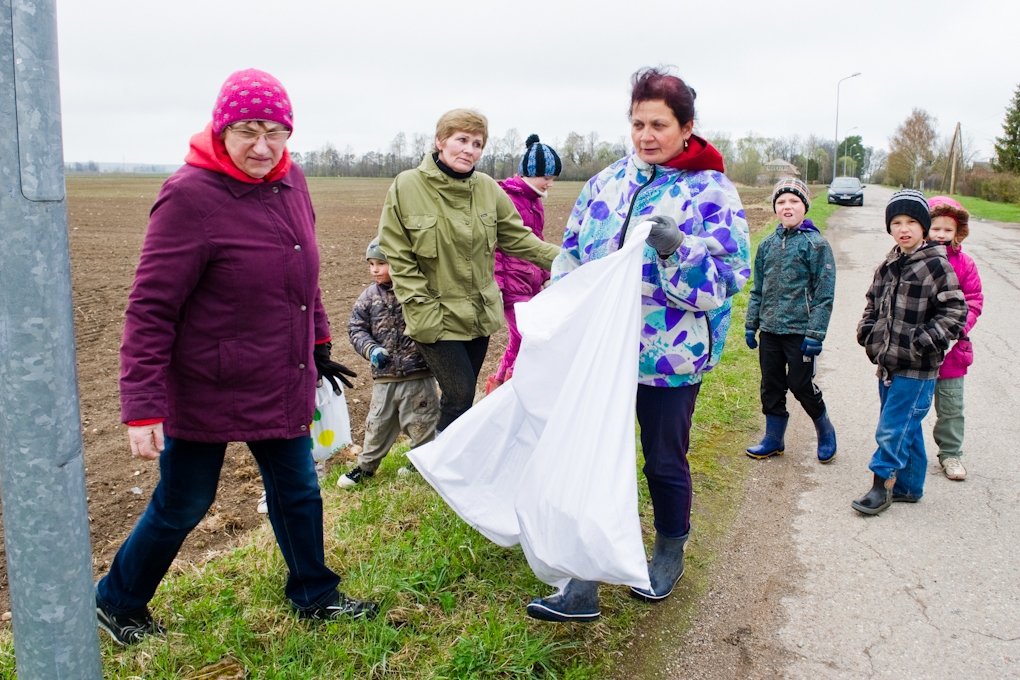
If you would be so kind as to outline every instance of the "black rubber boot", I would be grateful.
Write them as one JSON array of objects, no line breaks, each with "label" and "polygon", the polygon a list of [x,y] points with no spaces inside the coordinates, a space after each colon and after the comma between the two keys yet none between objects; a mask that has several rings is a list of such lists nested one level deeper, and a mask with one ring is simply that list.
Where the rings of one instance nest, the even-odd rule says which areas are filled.
[{"label": "black rubber boot", "polygon": [[651,592],[633,587],[631,591],[632,596],[648,602],[658,602],[668,597],[684,573],[684,558],[685,548],[689,535],[689,533],[677,538],[668,538],[657,532],[653,552],[653,557],[648,567]]},{"label": "black rubber boot", "polygon": [[893,495],[892,490],[895,483],[895,477],[884,479],[875,474],[872,488],[868,493],[852,502],[852,507],[863,514],[872,515],[877,515],[889,507],[893,501]]},{"label": "black rubber boot", "polygon": [[526,612],[529,617],[540,620],[554,622],[580,622],[584,623],[597,621],[600,615],[598,592],[598,582],[571,579],[562,590],[546,598],[536,598],[527,605]]},{"label": "black rubber boot", "polygon": [[747,448],[746,452],[749,457],[756,459],[764,459],[776,455],[783,455],[785,448],[784,438],[789,418],[770,415],[766,415],[766,431],[763,440],[757,445]]}]

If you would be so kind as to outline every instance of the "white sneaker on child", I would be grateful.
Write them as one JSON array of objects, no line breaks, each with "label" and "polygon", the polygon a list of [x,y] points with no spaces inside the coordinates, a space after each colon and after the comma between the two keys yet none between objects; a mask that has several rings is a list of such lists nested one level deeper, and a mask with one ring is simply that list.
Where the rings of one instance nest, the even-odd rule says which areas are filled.
[{"label": "white sneaker on child", "polygon": [[267,497],[265,492],[263,492],[257,504],[257,513],[262,514],[268,514],[268,508]]}]

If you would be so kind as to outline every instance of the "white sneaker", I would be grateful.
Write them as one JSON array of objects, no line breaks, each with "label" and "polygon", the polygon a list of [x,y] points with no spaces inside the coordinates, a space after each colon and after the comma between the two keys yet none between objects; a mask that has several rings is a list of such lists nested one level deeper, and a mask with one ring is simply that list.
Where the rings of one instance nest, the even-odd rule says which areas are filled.
[{"label": "white sneaker", "polygon": [[257,504],[257,513],[262,514],[268,514],[268,508],[267,497],[265,492],[263,492]]},{"label": "white sneaker", "polygon": [[966,479],[966,471],[959,457],[947,457],[942,463],[943,469],[945,474],[948,479],[958,481]]}]

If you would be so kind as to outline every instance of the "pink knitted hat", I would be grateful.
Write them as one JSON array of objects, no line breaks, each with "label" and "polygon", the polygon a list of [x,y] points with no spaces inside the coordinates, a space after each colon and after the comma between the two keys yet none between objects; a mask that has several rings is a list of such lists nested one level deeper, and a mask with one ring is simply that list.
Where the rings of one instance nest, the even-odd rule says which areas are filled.
[{"label": "pink knitted hat", "polygon": [[287,93],[282,84],[270,74],[257,69],[247,69],[230,74],[222,87],[213,110],[213,133],[219,135],[223,128],[238,121],[251,120],[261,120],[279,123],[293,130],[293,115],[291,103]]}]

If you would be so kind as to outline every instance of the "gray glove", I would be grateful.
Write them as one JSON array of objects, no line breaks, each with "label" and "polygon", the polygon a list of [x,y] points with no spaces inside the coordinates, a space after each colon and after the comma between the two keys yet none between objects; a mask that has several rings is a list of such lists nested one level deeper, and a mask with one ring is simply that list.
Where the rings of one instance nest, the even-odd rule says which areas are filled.
[{"label": "gray glove", "polygon": [[646,243],[655,249],[659,256],[664,259],[674,254],[683,242],[685,234],[678,229],[676,221],[671,217],[664,215],[654,215],[647,218],[653,225],[646,239]]}]

